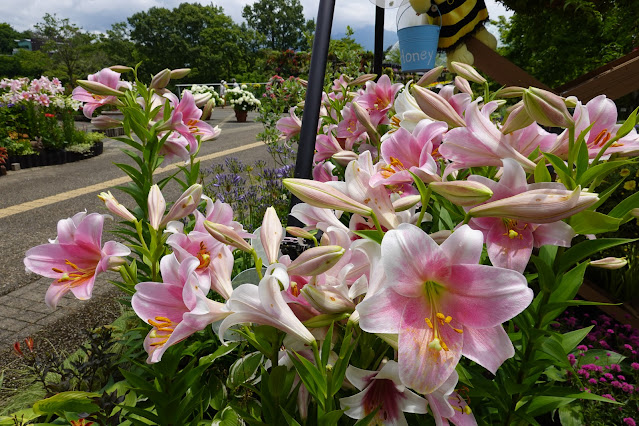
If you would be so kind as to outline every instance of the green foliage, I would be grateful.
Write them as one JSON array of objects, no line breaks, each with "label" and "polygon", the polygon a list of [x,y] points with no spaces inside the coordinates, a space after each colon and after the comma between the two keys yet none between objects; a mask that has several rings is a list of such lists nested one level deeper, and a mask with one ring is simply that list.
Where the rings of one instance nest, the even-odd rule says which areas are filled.
[{"label": "green foliage", "polygon": [[506,5],[511,5],[518,12],[507,21],[502,18],[497,23],[504,46],[499,49],[500,53],[533,75],[544,83],[552,87],[565,83],[571,80],[630,52],[635,45],[639,32],[635,19],[639,14],[639,3],[625,0],[598,2],[591,0],[567,1],[562,9],[559,2],[545,1],[545,6],[538,4],[533,7],[527,6],[522,1],[510,0],[501,0]]},{"label": "green foliage", "polygon": [[[171,10],[166,8],[153,7],[146,11],[137,13],[128,18],[130,40],[136,45],[135,60],[143,62],[139,72],[141,76],[151,75],[153,71],[166,68],[172,69],[188,67],[193,71],[180,83],[218,81],[222,79],[230,79],[234,75],[249,69],[255,55],[254,32],[235,24],[231,18],[223,13],[223,8],[212,5],[204,6],[197,4],[183,3]],[[118,28],[118,34],[125,34],[124,26]],[[122,36],[117,39],[125,40]]]},{"label": "green foliage", "polygon": [[77,78],[90,72],[94,66],[91,62],[92,43],[96,39],[93,35],[82,31],[82,29],[71,23],[68,18],[59,18],[55,15],[47,14],[43,17],[43,21],[35,25],[35,36],[45,40],[42,50],[50,55],[55,67],[52,71],[73,87]]},{"label": "green foliage", "polygon": [[247,22],[249,27],[264,36],[261,47],[267,47],[273,50],[282,51],[289,49],[297,50],[306,47],[304,31],[312,32],[314,28],[314,21],[305,21],[303,14],[303,8],[299,0],[259,0],[251,5],[243,6],[242,15]]},{"label": "green foliage", "polygon": [[0,54],[12,54],[13,48],[17,47],[17,43],[15,41],[19,36],[19,35],[10,24],[2,22],[4,23],[0,23]]}]

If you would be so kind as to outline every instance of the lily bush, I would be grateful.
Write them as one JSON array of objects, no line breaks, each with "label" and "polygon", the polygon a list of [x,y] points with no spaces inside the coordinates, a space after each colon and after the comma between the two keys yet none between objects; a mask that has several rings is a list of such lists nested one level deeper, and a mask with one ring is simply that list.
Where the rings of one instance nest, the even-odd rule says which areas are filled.
[{"label": "lily bush", "polygon": [[[126,207],[109,194],[100,194],[110,212],[123,220],[118,232],[127,243],[101,242],[103,215],[84,212],[59,222],[57,240],[27,251],[26,268],[54,280],[45,298],[52,308],[69,291],[82,300],[90,297],[96,275],[113,269],[120,272],[119,287],[131,295],[131,305],[148,332],[142,343],[148,365],[124,372],[128,402],[117,407],[131,423],[186,424],[237,421],[253,424],[542,424],[548,416],[588,399],[614,405],[620,403],[586,389],[569,358],[592,327],[561,333],[555,326],[565,308],[593,304],[575,299],[592,255],[630,240],[595,238],[637,217],[639,196],[633,194],[607,211],[596,211],[616,190],[596,191],[605,175],[636,161],[639,137],[635,131],[636,110],[623,125],[617,125],[615,103],[601,96],[586,104],[534,88],[505,87],[491,94],[486,81],[471,67],[454,63],[455,81],[436,92],[425,88],[437,78],[442,69],[431,70],[417,84],[392,84],[388,76],[339,77],[324,95],[316,146],[314,180],[287,178],[282,183],[302,201],[290,213],[306,226],[284,228],[274,207],[266,208],[260,227],[250,234],[235,218],[231,205],[202,195],[197,154],[201,142],[220,133],[200,120],[202,113],[188,94],[179,103],[158,84],[120,83],[115,71],[133,71],[125,66],[99,72],[113,76],[104,84],[100,78],[80,82],[88,104],[109,101],[123,111],[126,151],[138,167],[117,164],[133,181],[120,189],[131,195],[137,206]],[[164,160],[182,159],[181,174],[155,182],[153,172]],[[161,189],[173,178],[184,187],[184,194],[168,208]],[[294,258],[279,249],[286,231],[308,249]],[[287,140],[294,140],[300,128],[294,112],[279,123]],[[234,275],[237,258],[251,257],[253,267]],[[576,386],[568,386],[559,371],[567,371]],[[592,265],[605,268],[619,259],[606,259]],[[542,126],[561,127],[561,134],[548,133]],[[169,78],[184,74],[177,70],[168,72]]]}]

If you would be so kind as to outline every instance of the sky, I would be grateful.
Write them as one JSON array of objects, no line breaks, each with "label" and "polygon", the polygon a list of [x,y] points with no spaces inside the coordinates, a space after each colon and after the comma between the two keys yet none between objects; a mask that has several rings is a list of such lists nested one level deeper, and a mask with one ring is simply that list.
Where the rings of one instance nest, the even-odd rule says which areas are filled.
[{"label": "sky", "polygon": [[[186,1],[184,0],[19,0],[0,0],[1,22],[6,22],[19,31],[27,30],[42,19],[45,13],[57,14],[59,18],[69,18],[71,22],[90,32],[103,32],[114,23],[124,21],[134,13],[147,10],[152,7],[163,7],[171,9]],[[369,0],[336,0],[333,28],[334,33],[344,33],[346,26],[350,25],[354,30],[374,24],[376,10]],[[255,0],[204,0],[197,3],[222,6],[226,14],[231,16],[235,22],[242,22],[241,10],[245,5],[252,4]],[[493,0],[486,0],[490,18],[495,20],[500,15],[509,16],[513,14],[501,4]],[[317,14],[318,0],[300,0],[304,8],[304,13],[307,19],[314,19]],[[394,30],[395,20],[395,9],[386,11],[385,26],[387,30]]]}]

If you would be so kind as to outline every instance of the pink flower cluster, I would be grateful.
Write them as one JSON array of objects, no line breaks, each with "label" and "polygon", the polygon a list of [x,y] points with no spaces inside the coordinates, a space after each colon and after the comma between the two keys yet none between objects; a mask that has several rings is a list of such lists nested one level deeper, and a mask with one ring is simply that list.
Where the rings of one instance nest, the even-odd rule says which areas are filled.
[{"label": "pink flower cluster", "polygon": [[44,75],[40,78],[31,80],[27,78],[11,79],[2,79],[0,82],[0,89],[4,89],[0,99],[3,104],[17,104],[21,102],[32,102],[42,107],[56,106],[60,108],[71,107],[77,110],[78,104],[70,101],[63,95],[65,90],[58,78],[50,79]]}]

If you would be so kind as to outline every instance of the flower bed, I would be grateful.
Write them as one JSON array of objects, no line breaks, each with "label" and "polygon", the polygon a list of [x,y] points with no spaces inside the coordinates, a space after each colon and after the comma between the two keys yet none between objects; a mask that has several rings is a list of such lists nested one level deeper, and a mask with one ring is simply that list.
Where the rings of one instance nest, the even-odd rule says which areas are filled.
[{"label": "flower bed", "polygon": [[40,167],[53,165],[57,165],[79,161],[103,154],[103,142],[100,140],[92,143],[79,146],[75,149],[49,150],[43,150],[41,153],[16,156],[8,156],[6,163],[10,166],[15,163],[19,164],[21,169],[25,169],[33,167]]},{"label": "flower bed", "polygon": [[[630,195],[613,206],[601,207],[614,190],[596,192],[603,176],[636,160],[625,158],[639,147],[635,112],[619,127],[613,102],[601,96],[585,104],[534,88],[507,87],[491,94],[488,82],[470,66],[452,62],[455,81],[437,92],[426,88],[443,70],[435,68],[413,85],[393,84],[387,76],[339,77],[323,98],[315,148],[313,179],[284,178],[283,185],[302,201],[289,213],[301,223],[285,230],[299,239],[298,251],[283,251],[285,229],[273,205],[256,218],[260,194],[243,191],[242,178],[214,169],[212,199],[204,195],[198,158],[200,144],[220,133],[206,124],[190,92],[178,101],[163,89],[172,77],[185,72],[162,70],[147,87],[131,67],[108,68],[80,83],[75,96],[86,100],[85,115],[107,101],[124,112],[125,144],[134,165],[116,164],[132,181],[119,189],[131,196],[136,207],[127,208],[110,193],[99,194],[107,209],[122,220],[116,231],[125,242],[102,242],[104,215],[83,211],[58,223],[58,238],[27,251],[24,263],[29,270],[54,280],[43,299],[52,308],[67,294],[89,299],[97,275],[110,271],[119,272],[118,287],[130,295],[130,305],[141,321],[126,342],[130,370],[121,370],[124,379],[98,394],[65,392],[35,404],[28,417],[40,421],[106,418],[115,414],[132,423],[181,424],[244,422],[251,424],[496,424],[543,424],[556,412],[574,418],[582,400],[592,400],[609,410],[622,406],[608,394],[599,395],[588,388],[567,383],[583,374],[574,369],[581,344],[592,329],[561,330],[555,327],[566,308],[593,304],[574,300],[588,267],[617,267],[621,259],[591,259],[604,249],[627,243],[628,239],[586,238],[615,230],[639,216],[639,195]],[[623,391],[631,389],[622,364],[610,362],[602,377]],[[286,134],[280,147],[289,147],[300,132],[296,111],[278,123]],[[186,161],[176,174],[155,182],[154,171],[165,161],[178,158]],[[183,187],[183,194],[169,207],[161,190],[172,178]],[[247,224],[235,221],[242,195],[248,206]],[[135,84],[123,83],[116,71],[133,72]],[[565,128],[561,135],[549,134],[541,125]],[[97,406],[97,399],[122,402],[116,406]],[[280,187],[266,183],[260,190],[278,192]],[[243,170],[237,162],[228,161],[227,168]]]}]

